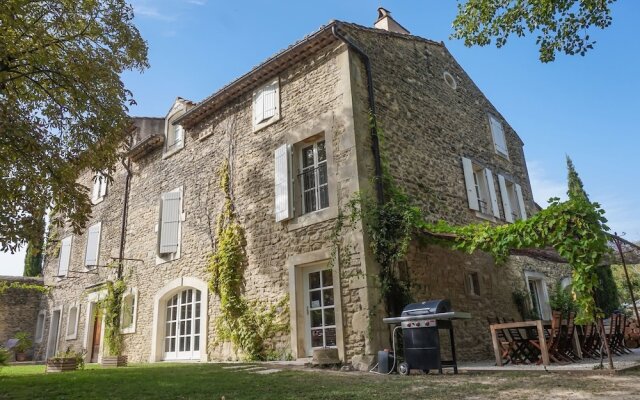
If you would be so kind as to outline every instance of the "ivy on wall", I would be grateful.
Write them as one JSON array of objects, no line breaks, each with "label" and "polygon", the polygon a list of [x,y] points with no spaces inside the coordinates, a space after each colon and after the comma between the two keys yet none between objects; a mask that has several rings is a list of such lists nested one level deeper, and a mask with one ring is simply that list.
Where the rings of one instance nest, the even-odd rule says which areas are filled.
[{"label": "ivy on wall", "polygon": [[47,295],[50,292],[51,288],[49,287],[37,284],[32,284],[20,282],[12,282],[10,283],[6,281],[0,281],[0,295],[6,291],[10,289],[27,290],[37,291]]},{"label": "ivy on wall", "polygon": [[264,302],[250,301],[243,295],[244,274],[247,263],[245,248],[246,244],[244,229],[238,221],[234,211],[229,172],[229,163],[225,162],[220,172],[220,187],[224,194],[224,202],[222,211],[217,219],[214,251],[210,258],[208,268],[210,274],[209,287],[220,299],[220,313],[215,322],[217,341],[230,341],[237,349],[241,349],[245,358],[252,360],[262,360],[268,356],[267,342],[278,333],[287,333],[289,325],[288,310],[288,297],[286,296],[275,304],[264,306]]},{"label": "ivy on wall", "polygon": [[122,304],[123,296],[126,290],[126,283],[123,278],[119,278],[114,281],[106,281],[107,294],[98,304],[104,309],[104,320],[105,326],[104,341],[108,354],[112,356],[120,356],[123,349],[123,338],[120,331]]}]

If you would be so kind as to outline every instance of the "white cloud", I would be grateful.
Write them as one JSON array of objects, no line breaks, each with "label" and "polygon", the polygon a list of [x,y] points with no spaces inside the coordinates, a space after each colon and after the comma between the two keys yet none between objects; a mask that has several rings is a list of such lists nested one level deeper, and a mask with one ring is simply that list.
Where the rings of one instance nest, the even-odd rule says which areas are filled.
[{"label": "white cloud", "polygon": [[176,18],[167,14],[162,13],[158,8],[144,4],[139,3],[137,2],[132,3],[134,10],[134,14],[143,17],[164,21],[172,21]]},{"label": "white cloud", "polygon": [[558,197],[562,199],[566,199],[566,181],[554,177],[550,177],[548,172],[540,162],[534,160],[527,163],[530,181],[535,201],[542,207],[546,207],[548,199],[552,197]]},{"label": "white cloud", "polygon": [[187,3],[195,5],[200,6],[206,5],[206,1],[204,0],[186,0]]}]

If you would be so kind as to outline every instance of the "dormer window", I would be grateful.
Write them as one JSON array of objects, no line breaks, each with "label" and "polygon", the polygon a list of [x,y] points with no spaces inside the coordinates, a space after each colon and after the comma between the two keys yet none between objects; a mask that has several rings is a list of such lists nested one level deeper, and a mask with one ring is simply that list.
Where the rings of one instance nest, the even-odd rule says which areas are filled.
[{"label": "dormer window", "polygon": [[253,123],[254,131],[261,129],[279,120],[280,116],[279,82],[280,80],[276,79],[271,82],[257,89],[253,94],[252,108],[253,112]]},{"label": "dormer window", "polygon": [[490,127],[494,144],[495,151],[504,157],[508,158],[508,153],[505,135],[504,129],[502,124],[497,118],[492,115],[489,115]]},{"label": "dormer window", "polygon": [[183,130],[182,126],[177,124],[175,125],[171,124],[171,125],[167,127],[167,152],[171,152],[172,150],[177,149],[183,146]]}]

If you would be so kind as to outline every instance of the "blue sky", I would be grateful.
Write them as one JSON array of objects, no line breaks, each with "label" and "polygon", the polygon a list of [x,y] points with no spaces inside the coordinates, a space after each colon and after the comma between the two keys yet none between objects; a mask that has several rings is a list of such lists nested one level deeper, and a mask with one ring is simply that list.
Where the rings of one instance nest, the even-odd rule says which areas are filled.
[{"label": "blue sky", "polygon": [[[640,115],[640,44],[638,40],[637,17],[640,13],[640,1],[620,1],[613,6],[613,25],[605,31],[595,31],[590,35],[597,40],[596,48],[584,57],[559,55],[554,63],[540,64],[534,37],[512,40],[505,48],[485,47],[466,48],[460,41],[449,40],[452,22],[457,10],[455,1],[417,0],[384,0],[263,1],[253,0],[218,1],[208,0],[134,0],[136,23],[148,43],[151,68],[143,73],[126,73],[123,78],[139,104],[130,111],[136,116],[164,116],[177,95],[197,102],[268,57],[334,19],[372,26],[378,5],[389,9],[397,20],[413,34],[434,40],[443,41],[465,70],[523,139],[535,198],[543,207],[550,196],[563,196],[566,190],[565,154],[571,156],[591,198],[604,206],[612,229],[632,240],[640,240],[640,192],[635,175],[640,143],[637,120]],[[0,254],[0,274],[21,274],[23,254],[12,256]]]}]

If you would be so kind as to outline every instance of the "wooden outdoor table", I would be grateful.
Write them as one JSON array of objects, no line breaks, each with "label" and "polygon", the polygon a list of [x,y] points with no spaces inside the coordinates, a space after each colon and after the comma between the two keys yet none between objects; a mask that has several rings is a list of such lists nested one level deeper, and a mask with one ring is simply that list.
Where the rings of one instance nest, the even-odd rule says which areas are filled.
[{"label": "wooden outdoor table", "polygon": [[534,321],[527,321],[506,323],[494,324],[490,325],[491,336],[496,360],[496,365],[503,366],[501,352],[501,348],[497,336],[496,330],[503,329],[536,327],[541,350],[542,364],[546,366],[550,365],[550,362],[547,345],[544,332],[543,324],[543,320],[538,320]]}]

